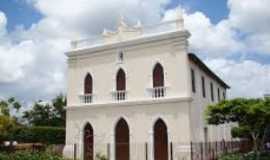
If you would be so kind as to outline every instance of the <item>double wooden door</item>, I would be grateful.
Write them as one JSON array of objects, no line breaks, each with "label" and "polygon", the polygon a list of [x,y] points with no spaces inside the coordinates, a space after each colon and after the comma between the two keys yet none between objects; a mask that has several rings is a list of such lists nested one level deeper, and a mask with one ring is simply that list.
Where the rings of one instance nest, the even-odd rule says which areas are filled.
[{"label": "double wooden door", "polygon": [[123,119],[121,119],[117,124],[115,130],[115,154],[116,160],[129,160],[130,158],[130,152],[129,135],[129,128],[127,122]]},{"label": "double wooden door", "polygon": [[154,160],[168,160],[168,140],[167,129],[166,124],[161,120],[159,120],[155,123],[154,128]]}]

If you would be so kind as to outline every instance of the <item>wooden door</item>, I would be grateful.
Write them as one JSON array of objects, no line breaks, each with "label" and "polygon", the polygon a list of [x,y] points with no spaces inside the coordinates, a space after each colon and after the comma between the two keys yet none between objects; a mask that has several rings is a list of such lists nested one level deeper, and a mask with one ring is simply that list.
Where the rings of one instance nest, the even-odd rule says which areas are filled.
[{"label": "wooden door", "polygon": [[84,160],[94,160],[94,135],[92,126],[89,124],[88,123],[85,127],[84,132]]},{"label": "wooden door", "polygon": [[154,160],[168,160],[168,140],[167,129],[166,125],[162,120],[158,120],[155,124],[154,129]]},{"label": "wooden door", "polygon": [[115,152],[116,160],[129,160],[129,154],[130,150],[129,145],[129,129],[128,125],[124,119],[121,119],[117,124],[115,130]]}]

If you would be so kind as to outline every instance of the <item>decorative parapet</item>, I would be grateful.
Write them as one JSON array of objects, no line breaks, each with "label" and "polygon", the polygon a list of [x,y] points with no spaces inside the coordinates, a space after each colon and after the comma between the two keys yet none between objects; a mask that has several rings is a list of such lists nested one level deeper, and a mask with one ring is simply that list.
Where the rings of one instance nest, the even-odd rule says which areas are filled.
[{"label": "decorative parapet", "polygon": [[130,39],[131,38],[138,37],[142,35],[143,33],[143,29],[140,21],[137,22],[137,25],[133,26],[129,26],[125,23],[123,18],[122,17],[119,23],[117,31],[113,32],[114,31],[109,31],[105,29],[104,30],[102,35],[104,42],[105,43],[109,43],[118,42]]},{"label": "decorative parapet", "polygon": [[79,40],[71,42],[71,46],[73,50],[98,46],[126,41],[153,35],[165,33],[167,32],[180,31],[184,30],[184,21],[181,12],[177,12],[176,19],[168,21],[163,21],[160,23],[153,25],[147,25],[143,26],[139,20],[135,26],[130,26],[125,23],[123,18],[119,21],[118,26],[116,31],[111,31],[104,29],[102,35],[97,36],[86,39]]}]

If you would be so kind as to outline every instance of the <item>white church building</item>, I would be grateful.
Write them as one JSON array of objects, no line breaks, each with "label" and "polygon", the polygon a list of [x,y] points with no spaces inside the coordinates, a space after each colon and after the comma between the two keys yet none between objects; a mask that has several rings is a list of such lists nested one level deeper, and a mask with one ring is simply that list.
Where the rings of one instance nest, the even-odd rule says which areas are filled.
[{"label": "white church building", "polygon": [[79,160],[97,160],[96,155],[100,154],[106,156],[110,160],[191,160],[191,142],[231,141],[230,129],[229,125],[211,126],[205,123],[204,111],[209,104],[216,103],[226,98],[226,91],[230,87],[203,63],[195,54],[189,53],[188,39],[190,35],[189,31],[184,28],[182,16],[178,16],[176,20],[163,22],[158,25],[150,26],[143,26],[139,23],[131,27],[121,20],[116,31],[104,31],[98,40],[89,39],[72,42],[72,49],[67,53],[68,59],[68,79],[66,137],[66,145],[64,151],[64,155],[71,158],[75,155]]}]

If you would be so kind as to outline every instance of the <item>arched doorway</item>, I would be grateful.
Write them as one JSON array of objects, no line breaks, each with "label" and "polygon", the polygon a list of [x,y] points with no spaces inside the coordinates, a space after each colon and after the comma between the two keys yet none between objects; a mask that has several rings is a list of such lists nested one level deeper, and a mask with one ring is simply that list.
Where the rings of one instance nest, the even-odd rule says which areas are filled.
[{"label": "arched doorway", "polygon": [[129,128],[127,123],[124,119],[120,119],[117,124],[115,128],[115,156],[116,160],[129,160],[129,154],[130,150],[129,145]]},{"label": "arched doorway", "polygon": [[167,127],[165,123],[160,119],[158,120],[157,120],[154,126],[154,160],[168,160],[168,142]]},{"label": "arched doorway", "polygon": [[84,129],[84,160],[94,160],[94,132],[92,127],[88,122]]}]

